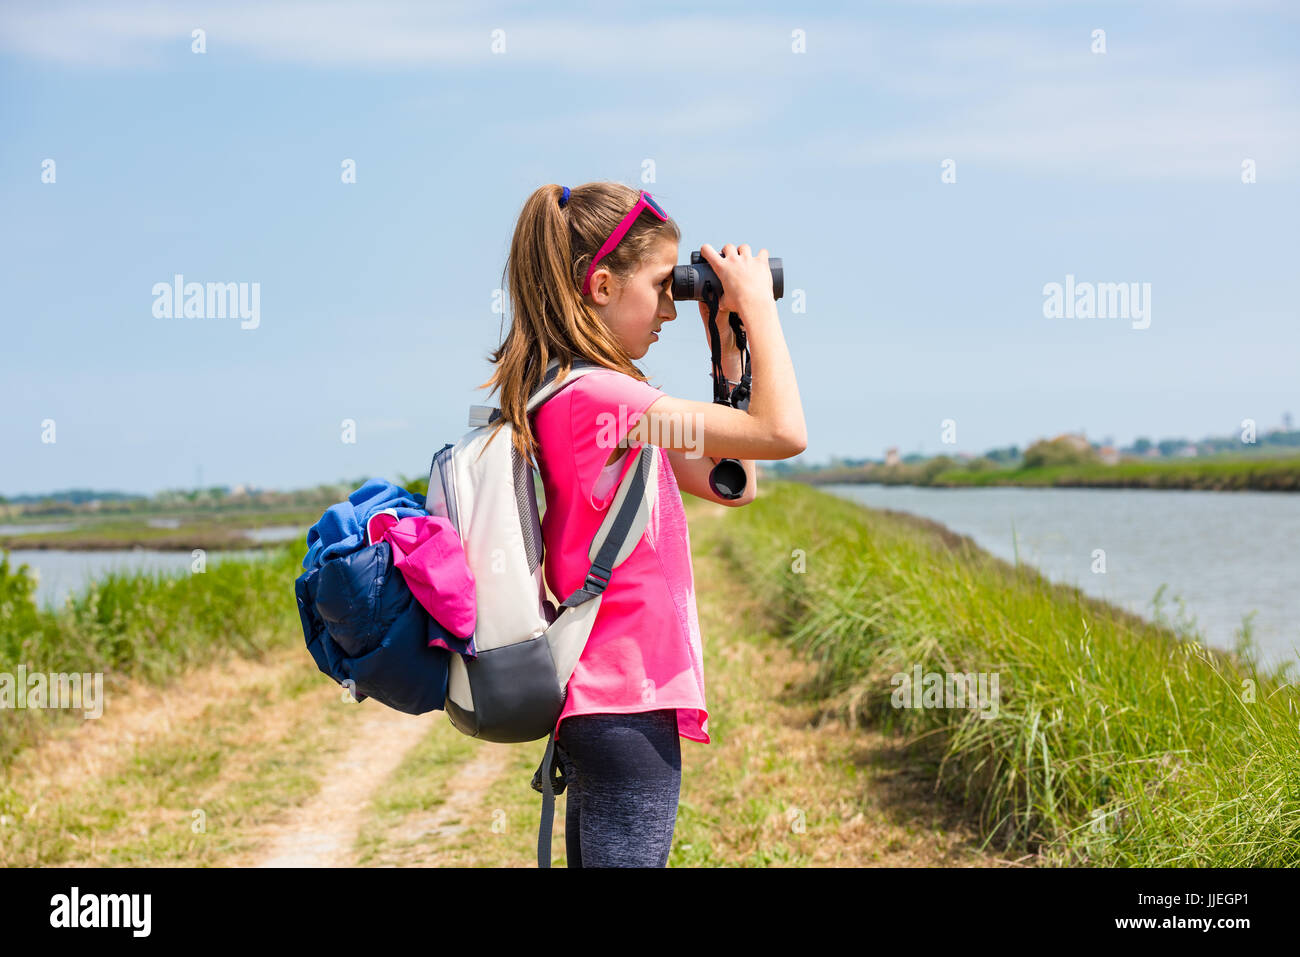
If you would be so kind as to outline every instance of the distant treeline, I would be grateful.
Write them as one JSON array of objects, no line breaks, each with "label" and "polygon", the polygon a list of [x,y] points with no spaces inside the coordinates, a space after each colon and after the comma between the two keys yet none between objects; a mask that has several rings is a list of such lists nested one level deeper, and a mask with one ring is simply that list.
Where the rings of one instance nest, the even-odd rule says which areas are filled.
[{"label": "distant treeline", "polygon": [[0,495],[0,504],[17,505],[39,505],[49,503],[60,503],[72,505],[80,505],[94,501],[110,502],[147,501],[149,496],[138,494],[87,489],[69,489],[46,493],[31,493],[9,496]]},{"label": "distant treeline", "polygon": [[[1163,459],[1143,457],[1104,461],[1097,447],[1074,435],[1035,442],[1020,455],[1015,447],[965,461],[944,455],[927,458],[909,458],[887,465],[879,462],[847,463],[805,470],[774,470],[777,477],[814,484],[863,483],[952,487],[1000,485],[1163,488],[1178,489],[1300,491],[1300,456],[1279,453],[1281,449],[1255,450],[1246,455],[1238,443],[1234,454]],[[1286,437],[1300,433],[1276,433]]]},{"label": "distant treeline", "polygon": [[[27,494],[8,497],[0,496],[0,517],[59,517],[97,515],[157,515],[172,511],[190,514],[197,512],[228,512],[234,510],[289,510],[305,507],[326,507],[344,499],[373,476],[369,476],[292,491],[261,489],[232,491],[227,485],[193,489],[168,489],[151,496],[89,489],[70,489],[42,495]],[[407,478],[398,474],[390,480],[410,491],[422,495],[427,485],[427,476]]]},{"label": "distant treeline", "polygon": [[1235,460],[1184,460],[1173,462],[1126,461],[1113,466],[1096,463],[1059,463],[1003,469],[980,458],[964,465],[944,455],[918,463],[902,463],[890,466],[874,464],[858,467],[827,468],[789,478],[810,484],[859,483],[945,487],[1006,485],[1017,486],[1112,487],[1219,490],[1300,491],[1300,457]]},{"label": "distant treeline", "polygon": [[[1300,450],[1300,430],[1273,430],[1253,437],[1254,442],[1243,442],[1241,437],[1210,437],[1195,441],[1179,438],[1165,439],[1156,442],[1141,437],[1129,446],[1113,450],[1121,461],[1132,459],[1143,462],[1184,461],[1189,458],[1262,458],[1267,459],[1290,458],[1292,449]],[[910,453],[900,456],[898,462],[902,465],[922,465],[934,460],[947,458],[954,465],[972,469],[1022,467],[1036,453],[1058,458],[1071,457],[1080,461],[1101,461],[1101,444],[1087,441],[1081,436],[1066,436],[1034,442],[1024,451],[1016,445],[992,449],[975,458],[965,459]],[[763,464],[763,470],[774,477],[813,481],[812,477],[824,471],[884,466],[885,460],[869,458],[838,458],[828,465],[809,465],[786,461]]]}]

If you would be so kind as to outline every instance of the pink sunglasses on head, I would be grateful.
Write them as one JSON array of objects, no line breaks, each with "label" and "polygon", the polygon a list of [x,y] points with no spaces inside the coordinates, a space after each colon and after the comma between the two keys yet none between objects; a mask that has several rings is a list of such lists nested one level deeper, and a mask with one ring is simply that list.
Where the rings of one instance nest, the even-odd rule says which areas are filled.
[{"label": "pink sunglasses on head", "polygon": [[615,248],[631,227],[642,210],[649,210],[661,221],[666,221],[668,216],[648,192],[641,190],[636,203],[601,247],[590,264],[582,285],[582,294],[587,295],[590,290],[590,282],[591,276],[598,262]]}]

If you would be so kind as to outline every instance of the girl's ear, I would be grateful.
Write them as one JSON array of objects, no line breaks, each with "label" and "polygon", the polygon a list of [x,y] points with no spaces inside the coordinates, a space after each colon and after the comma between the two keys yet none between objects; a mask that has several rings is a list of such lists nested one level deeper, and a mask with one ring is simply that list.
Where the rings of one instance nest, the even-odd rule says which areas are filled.
[{"label": "girl's ear", "polygon": [[613,274],[606,267],[597,267],[591,277],[590,294],[595,303],[602,306],[608,305],[612,301],[617,289]]}]

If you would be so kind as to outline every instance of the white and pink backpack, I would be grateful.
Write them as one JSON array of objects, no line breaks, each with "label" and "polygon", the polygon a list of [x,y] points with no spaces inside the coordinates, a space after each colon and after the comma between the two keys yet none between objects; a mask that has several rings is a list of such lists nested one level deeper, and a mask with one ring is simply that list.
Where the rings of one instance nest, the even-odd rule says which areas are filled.
[{"label": "white and pink backpack", "polygon": [[[549,598],[543,574],[544,551],[533,473],[512,442],[513,427],[507,422],[490,441],[491,426],[501,415],[496,407],[477,405],[470,408],[469,430],[458,443],[445,445],[433,458],[424,508],[432,515],[447,517],[458,532],[475,585],[477,619],[473,640],[478,657],[451,656],[445,709],[453,726],[463,733],[490,742],[515,743],[549,738],[545,754],[531,785],[544,796],[538,847],[538,866],[549,867],[554,795],[564,790],[563,771],[554,760],[554,731],[565,700],[567,685],[588,638],[613,570],[629,556],[644,533],[657,493],[659,460],[656,447],[645,444],[623,479],[589,548],[590,569],[583,586],[556,606]],[[563,382],[556,384],[559,360],[552,360],[540,386],[530,396],[527,408],[530,413],[585,374],[605,367],[585,360],[575,360]]]}]

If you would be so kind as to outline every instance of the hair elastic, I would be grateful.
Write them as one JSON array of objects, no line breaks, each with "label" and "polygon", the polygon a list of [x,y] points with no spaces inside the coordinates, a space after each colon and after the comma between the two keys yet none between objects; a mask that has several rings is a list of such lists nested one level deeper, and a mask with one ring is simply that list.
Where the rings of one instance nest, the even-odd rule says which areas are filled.
[{"label": "hair elastic", "polygon": [[562,188],[563,192],[559,201],[559,205],[562,209],[566,204],[570,196],[570,188],[566,186]]}]

